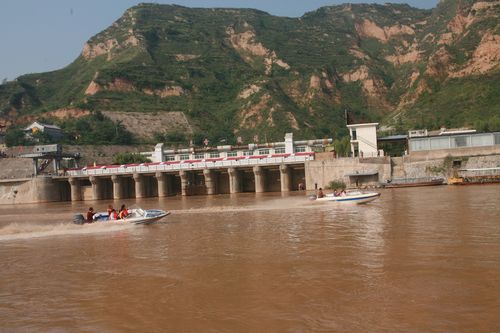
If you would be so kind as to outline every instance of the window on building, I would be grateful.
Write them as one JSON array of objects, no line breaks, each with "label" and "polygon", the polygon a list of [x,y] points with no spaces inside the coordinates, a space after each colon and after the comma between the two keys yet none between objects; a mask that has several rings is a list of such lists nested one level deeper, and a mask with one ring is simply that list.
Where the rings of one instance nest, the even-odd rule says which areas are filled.
[{"label": "window on building", "polygon": [[435,137],[430,139],[430,149],[449,149],[450,147],[450,138],[448,137]]},{"label": "window on building", "polygon": [[281,148],[276,148],[275,150],[275,154],[284,154],[285,152],[285,148],[283,147]]},{"label": "window on building", "polygon": [[211,152],[210,154],[210,158],[216,158],[220,157],[220,156],[219,152]]},{"label": "window on building", "polygon": [[165,158],[166,161],[174,161],[175,159],[175,155],[166,155]]},{"label": "window on building", "polygon": [[269,153],[269,149],[260,149],[258,152],[259,155],[268,155]]},{"label": "window on building", "polygon": [[477,134],[472,136],[471,137],[471,145],[474,146],[486,146],[493,145],[494,143],[493,137],[489,134]]},{"label": "window on building", "polygon": [[354,129],[352,131],[352,140],[357,140],[357,131],[358,130]]},{"label": "window on building", "polygon": [[459,137],[454,137],[454,141],[451,141],[454,143],[454,147],[464,147],[468,145],[467,142],[467,136],[457,136]]},{"label": "window on building", "polygon": [[496,145],[500,144],[500,134],[496,134],[498,133],[494,134],[494,144]]},{"label": "window on building", "polygon": [[235,151],[229,151],[231,152],[227,152],[227,157],[235,157],[237,156],[237,152]]},{"label": "window on building", "polygon": [[306,151],[306,147],[304,146],[299,146],[295,147],[294,151],[297,152],[304,152]]},{"label": "window on building", "polygon": [[204,159],[205,157],[204,153],[196,153],[194,157],[196,159]]},{"label": "window on building", "polygon": [[190,158],[189,154],[181,154],[180,156],[180,160],[189,160]]}]

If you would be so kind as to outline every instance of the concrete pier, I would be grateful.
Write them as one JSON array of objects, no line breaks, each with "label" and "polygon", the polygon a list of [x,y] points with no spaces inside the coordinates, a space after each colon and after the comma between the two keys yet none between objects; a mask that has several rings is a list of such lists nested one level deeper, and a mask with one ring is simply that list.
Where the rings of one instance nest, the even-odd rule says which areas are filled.
[{"label": "concrete pier", "polygon": [[241,176],[241,172],[236,168],[228,168],[229,181],[230,189],[230,193],[241,193],[242,191]]},{"label": "concrete pier", "polygon": [[257,193],[261,193],[265,191],[264,176],[264,171],[262,167],[260,166],[254,166],[253,169],[253,171],[255,179],[255,192]]},{"label": "concrete pier", "polygon": [[123,199],[124,197],[123,185],[123,181],[121,177],[116,175],[112,175],[111,178],[113,185],[113,195],[114,199]]},{"label": "concrete pier", "polygon": [[188,185],[189,187],[188,180],[188,173],[185,171],[182,170],[178,172],[181,180],[181,195],[184,196],[188,195]]},{"label": "concrete pier", "polygon": [[80,180],[76,178],[70,177],[68,180],[69,183],[71,188],[71,200],[74,201],[81,201],[82,199],[82,193],[81,184]]},{"label": "concrete pier", "polygon": [[100,200],[104,199],[104,191],[102,181],[103,180],[99,178],[101,177],[91,176],[89,178],[92,186],[93,200]]},{"label": "concrete pier", "polygon": [[167,176],[166,174],[161,172],[158,172],[154,174],[157,181],[158,189],[158,197],[165,197],[168,195],[167,180]]},{"label": "concrete pier", "polygon": [[144,190],[144,179],[143,175],[138,173],[134,173],[133,176],[133,178],[135,182],[135,197],[138,198],[143,198],[145,197]]},{"label": "concrete pier", "polygon": [[203,174],[205,178],[205,183],[207,194],[210,195],[216,194],[216,190],[214,178],[214,173],[212,170],[208,169],[204,169],[203,172]]},{"label": "concrete pier", "polygon": [[288,165],[283,164],[279,166],[280,172],[280,178],[281,188],[281,192],[289,192],[291,189],[291,169]]}]

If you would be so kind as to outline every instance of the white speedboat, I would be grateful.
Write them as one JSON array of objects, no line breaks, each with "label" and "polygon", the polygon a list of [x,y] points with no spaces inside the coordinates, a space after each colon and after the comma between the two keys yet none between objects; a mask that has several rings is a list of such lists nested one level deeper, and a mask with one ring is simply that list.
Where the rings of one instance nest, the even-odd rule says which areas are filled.
[{"label": "white speedboat", "polygon": [[331,202],[350,203],[354,203],[361,204],[366,203],[372,201],[376,199],[381,195],[377,192],[369,192],[365,193],[358,191],[350,191],[352,192],[347,192],[343,195],[336,196],[332,193],[328,194],[321,198],[316,198],[315,201],[322,202]]},{"label": "white speedboat", "polygon": [[[149,224],[158,221],[163,218],[170,214],[170,212],[158,209],[150,209],[146,210],[139,208],[128,209],[129,214],[126,218],[122,219],[112,220],[108,220],[108,216],[109,216],[107,212],[102,212],[94,214],[92,222],[117,223],[145,224]],[[76,214],[73,218],[73,222],[77,224],[91,223],[84,219],[83,214]]]}]

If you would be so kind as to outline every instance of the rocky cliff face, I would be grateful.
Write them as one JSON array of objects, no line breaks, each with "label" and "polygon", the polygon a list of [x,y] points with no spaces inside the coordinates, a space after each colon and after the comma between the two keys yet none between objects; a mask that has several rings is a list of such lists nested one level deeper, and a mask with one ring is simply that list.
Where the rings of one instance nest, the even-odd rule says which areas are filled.
[{"label": "rocky cliff face", "polygon": [[188,118],[191,127],[214,138],[231,138],[259,133],[281,138],[283,131],[294,131],[302,136],[323,136],[342,131],[344,110],[349,109],[356,119],[430,127],[470,125],[499,115],[500,1],[443,0],[434,10],[422,10],[403,5],[346,5],[321,8],[296,19],[276,17],[254,10],[216,9],[191,9],[177,6],[142,4],[128,10],[118,21],[86,43],[79,58],[66,68],[54,72],[22,76],[15,81],[0,86],[0,117],[9,123],[22,123],[40,114],[60,118],[81,116],[97,110],[109,112],[181,112]]}]

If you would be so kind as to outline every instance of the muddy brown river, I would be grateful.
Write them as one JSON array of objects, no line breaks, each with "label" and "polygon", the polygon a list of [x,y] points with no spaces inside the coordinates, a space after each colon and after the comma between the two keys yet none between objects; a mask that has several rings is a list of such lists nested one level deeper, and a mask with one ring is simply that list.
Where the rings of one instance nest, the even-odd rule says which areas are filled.
[{"label": "muddy brown river", "polygon": [[[109,202],[0,206],[0,332],[500,332],[500,185],[483,186],[452,186],[383,190],[380,199],[366,205],[312,203],[302,194],[283,196],[277,193],[150,199],[136,202],[144,208],[164,208],[173,213],[157,224],[143,226],[103,223],[80,226],[71,223],[73,213],[86,211],[89,205],[102,211]],[[132,206],[136,201],[124,200]]]}]

